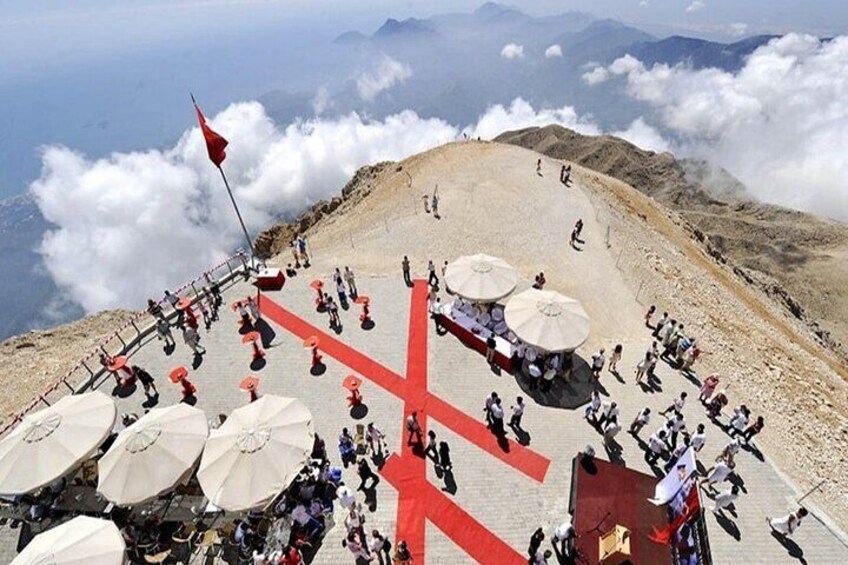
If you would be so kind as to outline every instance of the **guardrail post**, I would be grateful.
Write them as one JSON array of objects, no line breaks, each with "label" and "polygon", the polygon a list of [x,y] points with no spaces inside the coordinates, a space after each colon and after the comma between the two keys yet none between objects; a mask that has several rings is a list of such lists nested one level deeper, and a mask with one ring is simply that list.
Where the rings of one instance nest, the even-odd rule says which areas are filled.
[{"label": "guardrail post", "polygon": [[234,275],[233,274],[233,271],[231,266],[230,264],[230,260],[228,259],[226,263],[226,265],[229,271],[230,276]]},{"label": "guardrail post", "polygon": [[118,331],[115,334],[115,338],[116,336],[122,344],[125,350],[127,348],[127,344],[126,343]]},{"label": "guardrail post", "polygon": [[[68,388],[71,392],[73,394],[75,394],[76,391],[75,390],[68,382],[66,378],[63,378],[62,381]],[[92,378],[94,376],[92,372],[91,374]]]},{"label": "guardrail post", "polygon": [[195,294],[196,298],[200,299],[200,294],[197,289],[195,285],[194,281],[190,283],[190,284]]},{"label": "guardrail post", "polygon": [[136,324],[135,320],[131,320],[131,323],[134,328],[140,338],[141,334],[140,330]]},{"label": "guardrail post", "polygon": [[43,395],[39,395],[39,400],[48,406],[48,407],[52,405],[46,400],[46,399]]},{"label": "guardrail post", "polygon": [[94,377],[94,372],[90,369],[85,360],[84,359],[81,363],[81,364],[89,373],[91,377]]}]

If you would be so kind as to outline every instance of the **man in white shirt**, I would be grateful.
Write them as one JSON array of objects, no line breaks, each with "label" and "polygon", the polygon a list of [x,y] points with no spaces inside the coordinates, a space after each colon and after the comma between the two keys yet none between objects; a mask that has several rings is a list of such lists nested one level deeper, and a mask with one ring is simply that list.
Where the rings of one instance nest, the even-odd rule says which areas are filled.
[{"label": "man in white shirt", "polygon": [[525,407],[523,397],[518,396],[516,400],[516,404],[512,407],[512,411],[513,411],[509,425],[513,430],[521,429],[521,421]]},{"label": "man in white shirt", "polygon": [[597,417],[596,415],[601,406],[601,401],[599,392],[597,390],[593,390],[591,394],[590,401],[585,410],[585,416],[588,421],[590,416],[591,416],[594,423],[597,423]]},{"label": "man in white shirt", "polygon": [[492,417],[492,431],[499,437],[505,436],[504,423],[504,411],[501,403],[501,399],[497,398],[492,405],[490,410]]},{"label": "man in white shirt", "polygon": [[615,437],[622,428],[620,424],[618,423],[617,416],[611,416],[608,421],[607,425],[604,427],[603,440],[605,446],[609,447],[612,442],[613,442]]},{"label": "man in white shirt", "polygon": [[597,423],[599,427],[603,427],[605,423],[613,417],[617,417],[620,411],[616,402],[606,402],[602,404],[601,415]]},{"label": "man in white shirt", "polygon": [[673,401],[674,402],[659,414],[665,415],[673,411],[673,412],[682,413],[683,408],[684,408],[687,396],[688,396],[686,392],[681,392],[679,396]]},{"label": "man in white shirt", "polygon": [[705,432],[705,428],[704,424],[698,424],[696,429],[696,433],[691,436],[690,441],[691,446],[693,447],[696,453],[700,452],[704,445],[706,437]]},{"label": "man in white shirt", "polygon": [[737,485],[733,485],[730,491],[718,494],[715,498],[715,503],[712,510],[714,514],[719,514],[721,510],[731,505],[738,498],[739,488]]},{"label": "man in white shirt", "polygon": [[719,461],[716,465],[709,469],[705,478],[701,482],[701,484],[707,483],[709,489],[715,491],[715,485],[724,481],[728,478],[733,471],[734,466],[733,462],[729,464],[723,461]]},{"label": "man in white shirt", "polygon": [[684,432],[686,428],[685,419],[681,413],[677,413],[673,418],[669,420],[669,423],[671,431],[671,442],[672,446],[677,446],[678,433]]},{"label": "man in white shirt", "polygon": [[595,377],[599,378],[606,361],[604,355],[605,349],[601,348],[598,353],[592,356],[592,372]]},{"label": "man in white shirt", "polygon": [[648,446],[650,448],[646,451],[645,458],[646,462],[651,466],[654,466],[661,455],[667,450],[667,446],[665,442],[667,435],[665,430],[661,429],[650,436],[648,440]]},{"label": "man in white shirt", "polygon": [[564,562],[572,556],[572,544],[576,534],[571,521],[569,520],[557,527],[551,540],[558,562]]}]

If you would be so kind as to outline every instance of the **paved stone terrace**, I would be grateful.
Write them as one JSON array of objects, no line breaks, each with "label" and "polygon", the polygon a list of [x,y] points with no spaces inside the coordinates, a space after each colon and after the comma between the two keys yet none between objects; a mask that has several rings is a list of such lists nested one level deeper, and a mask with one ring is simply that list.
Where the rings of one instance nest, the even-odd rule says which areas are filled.
[{"label": "paved stone terrace", "polygon": [[[537,405],[509,374],[494,375],[480,355],[466,348],[452,335],[438,336],[432,323],[426,320],[426,335],[417,336],[419,346],[426,336],[426,358],[408,357],[411,297],[424,302],[423,292],[409,290],[399,277],[358,280],[359,291],[372,297],[375,327],[367,332],[358,325],[359,305],[341,312],[343,331],[332,336],[403,378],[425,371],[428,391],[480,422],[484,398],[495,389],[508,407],[518,394],[529,401],[522,425],[531,436],[528,449],[513,444],[508,455],[499,454],[483,441],[468,441],[479,429],[459,418],[450,419],[451,429],[437,418],[428,418],[428,427],[451,446],[456,493],[441,495],[444,484],[428,461],[426,472],[431,487],[412,477],[402,427],[405,408],[434,409],[433,403],[420,395],[405,402],[366,378],[362,391],[369,413],[359,421],[352,418],[341,381],[351,370],[324,352],[325,374],[309,375],[310,355],[300,339],[271,320],[275,334],[264,369],[250,371],[251,346],[242,344],[235,315],[228,304],[254,290],[242,282],[225,292],[226,306],[221,309],[221,318],[201,340],[209,352],[189,376],[198,388],[198,405],[212,418],[247,402],[247,394],[237,388],[240,380],[251,372],[261,378],[260,392],[300,397],[314,413],[316,431],[326,439],[330,458],[339,462],[335,439],[342,428],[373,422],[386,434],[389,450],[396,454],[383,469],[375,511],[368,513],[367,529],[377,528],[394,538],[396,531],[411,539],[418,527],[423,528],[424,547],[412,547],[429,564],[449,564],[479,561],[494,563],[520,562],[533,529],[542,525],[548,534],[567,517],[572,457],[590,443],[604,456],[599,434],[583,419],[583,411]],[[781,515],[793,509],[795,493],[770,464],[743,450],[737,457],[737,469],[745,487],[734,511],[719,520],[708,512],[708,526],[715,563],[844,563],[848,548],[814,517],[807,519],[787,549],[770,535],[764,519],[766,515]],[[648,404],[656,415],[644,438],[661,424],[657,414],[683,389],[691,398],[684,411],[690,428],[707,420],[697,400],[697,386],[663,364],[657,367],[663,390],[647,395],[634,384],[632,370],[651,340],[647,328],[642,343],[624,342],[624,358],[619,367],[625,383],[605,371],[601,381],[610,398],[619,403],[625,427],[640,408]],[[182,343],[167,357],[154,337],[132,356],[132,363],[146,367],[156,378],[162,406],[179,401],[179,389],[166,376],[175,365],[192,365],[192,354]],[[315,311],[309,279],[319,273],[303,271],[280,291],[267,294],[280,306],[327,333],[328,317]],[[344,516],[337,509],[336,526],[330,530],[314,563],[333,564],[353,562],[349,552],[341,546]],[[651,473],[636,440],[623,431],[617,438],[623,447],[622,460],[630,467]],[[708,424],[708,441],[701,458],[707,468],[729,438],[718,428]],[[397,524],[400,487],[403,493],[400,504],[407,505],[406,515],[424,516],[428,511],[440,524]],[[0,563],[12,560],[17,532],[4,528],[0,537]],[[541,482],[521,467],[524,458],[537,458],[550,460]],[[143,413],[141,388],[128,398],[118,400],[119,412]],[[353,467],[344,471],[348,484],[359,485]],[[607,336],[610,351],[617,336]],[[422,328],[421,318],[413,321],[413,328]],[[403,487],[405,481],[415,482],[415,488]],[[467,529],[463,520],[480,526]],[[100,386],[111,389],[111,378]],[[267,306],[266,319],[271,317],[272,306]]]}]

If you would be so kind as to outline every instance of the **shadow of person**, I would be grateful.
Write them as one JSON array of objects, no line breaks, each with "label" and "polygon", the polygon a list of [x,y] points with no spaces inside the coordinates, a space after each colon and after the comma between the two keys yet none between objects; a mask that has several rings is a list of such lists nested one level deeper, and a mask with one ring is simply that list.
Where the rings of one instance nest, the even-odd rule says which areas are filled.
[{"label": "shadow of person", "polygon": [[517,443],[523,446],[529,446],[531,441],[531,437],[529,433],[525,430],[517,426],[510,425],[510,429],[515,433]]},{"label": "shadow of person", "polygon": [[750,443],[742,444],[743,449],[750,453],[760,461],[763,462],[765,461],[764,456],[760,450],[755,445]]},{"label": "shadow of person", "polygon": [[159,395],[158,393],[153,396],[149,396],[142,404],[142,408],[149,409],[155,407],[159,402]]},{"label": "shadow of person", "polygon": [[350,408],[350,417],[356,420],[360,420],[366,417],[369,411],[368,407],[365,403],[360,403],[355,405]]},{"label": "shadow of person", "polygon": [[374,480],[371,481],[370,485],[361,489],[364,495],[364,501],[370,512],[375,512],[377,509],[377,492],[376,485],[380,483],[381,479],[378,475],[373,475]]},{"label": "shadow of person", "polygon": [[[572,368],[569,378],[556,377],[543,389],[541,385],[531,388],[531,381],[520,376],[515,377],[517,383],[524,393],[538,404],[549,407],[565,409],[575,409],[584,405],[589,401],[592,391],[596,385],[596,380],[592,376],[588,363],[578,355],[574,354],[572,358]],[[603,390],[602,394],[607,391]]]},{"label": "shadow of person", "polygon": [[259,371],[265,367],[267,363],[266,359],[263,357],[259,357],[252,360],[249,366],[252,371]]},{"label": "shadow of person", "polygon": [[699,388],[702,384],[702,383],[695,373],[689,369],[685,369],[680,371],[681,375],[693,384]]},{"label": "shadow of person", "polygon": [[263,348],[267,348],[271,346],[276,335],[276,333],[272,327],[263,319],[258,319],[254,325],[255,329],[260,335],[261,341]]},{"label": "shadow of person", "polygon": [[250,323],[241,323],[239,327],[238,333],[241,335],[244,335],[253,331],[255,331],[254,324]]},{"label": "shadow of person", "polygon": [[326,372],[327,368],[323,362],[319,362],[311,366],[310,371],[311,376],[318,376],[322,375]]},{"label": "shadow of person", "polygon": [[202,365],[203,361],[203,355],[199,354],[200,353],[195,353],[192,360],[192,368],[196,370],[197,369]]},{"label": "shadow of person", "polygon": [[372,330],[376,325],[373,319],[369,318],[368,319],[362,322],[360,326],[362,330],[368,331]]},{"label": "shadow of person", "polygon": [[507,437],[504,433],[496,436],[498,445],[503,452],[508,453],[510,450],[509,442]]},{"label": "shadow of person", "polygon": [[187,404],[191,406],[195,406],[198,400],[196,396],[192,394],[188,394],[190,395],[184,395],[181,401],[183,403]]},{"label": "shadow of person", "polygon": [[808,564],[803,555],[803,549],[795,542],[789,538],[773,530],[772,529],[771,535],[786,549],[789,556],[795,558],[803,564]]},{"label": "shadow of person", "polygon": [[169,356],[174,353],[174,352],[176,348],[175,343],[169,343],[171,344],[167,344],[163,347],[163,351],[167,357],[168,356]]},{"label": "shadow of person", "polygon": [[343,327],[341,323],[337,323],[339,324],[333,324],[331,327],[332,331],[337,335],[341,335],[343,330]]},{"label": "shadow of person", "polygon": [[381,449],[381,450],[377,452],[372,454],[371,461],[373,462],[377,469],[382,469],[386,462],[387,457],[385,451]]},{"label": "shadow of person", "polygon": [[120,384],[116,384],[112,391],[112,396],[123,399],[127,398],[133,394],[137,390],[137,386],[135,382],[122,386]]},{"label": "shadow of person", "polygon": [[720,511],[718,513],[714,513],[717,522],[722,528],[727,533],[737,541],[741,541],[741,533],[737,525]]},{"label": "shadow of person", "polygon": [[615,378],[619,383],[624,384],[626,383],[625,379],[623,378],[617,370],[613,371],[609,371]]},{"label": "shadow of person", "polygon": [[622,466],[626,466],[626,462],[622,455],[623,448],[618,442],[613,439],[609,445],[605,445],[605,450],[608,456],[609,461],[615,464]]},{"label": "shadow of person", "polygon": [[447,469],[443,471],[444,488],[443,486],[442,491],[446,492],[452,495],[455,495],[457,491],[457,484],[453,473],[451,469]]}]

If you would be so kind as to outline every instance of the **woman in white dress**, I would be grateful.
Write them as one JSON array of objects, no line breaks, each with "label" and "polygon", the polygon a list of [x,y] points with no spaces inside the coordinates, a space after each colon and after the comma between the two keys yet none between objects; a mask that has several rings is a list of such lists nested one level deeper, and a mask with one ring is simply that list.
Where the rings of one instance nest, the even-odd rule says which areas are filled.
[{"label": "woman in white dress", "polygon": [[795,512],[790,513],[783,517],[775,518],[767,517],[766,520],[772,530],[785,537],[794,534],[800,526],[802,519],[809,513],[805,508],[801,507]]}]

